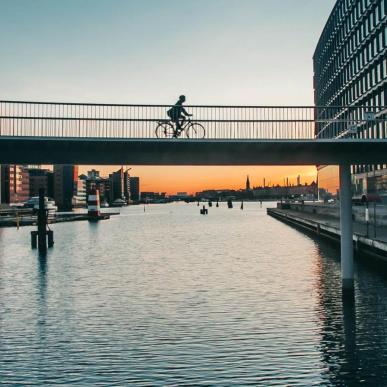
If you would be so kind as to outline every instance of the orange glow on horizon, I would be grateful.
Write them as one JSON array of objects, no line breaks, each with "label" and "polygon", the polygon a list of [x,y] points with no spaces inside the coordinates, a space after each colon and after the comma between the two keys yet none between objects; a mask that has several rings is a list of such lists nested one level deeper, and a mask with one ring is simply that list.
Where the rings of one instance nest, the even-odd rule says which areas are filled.
[{"label": "orange glow on horizon", "polygon": [[[186,192],[193,194],[199,191],[214,189],[234,189],[236,190],[245,188],[246,176],[249,175],[250,183],[251,187],[263,185],[263,180],[265,177],[266,185],[283,185],[287,177],[290,184],[296,184],[297,176],[300,175],[301,179],[301,184],[310,183],[317,180],[316,166],[292,166],[288,167],[256,166],[203,166],[199,167],[187,166],[133,166],[130,172],[131,176],[140,176],[140,190],[143,192],[165,192],[168,194],[175,194],[178,192]],[[93,168],[99,170],[102,176],[106,176],[113,171],[119,170],[120,166],[80,166],[80,173],[84,173]],[[131,166],[124,166],[125,169]]]}]

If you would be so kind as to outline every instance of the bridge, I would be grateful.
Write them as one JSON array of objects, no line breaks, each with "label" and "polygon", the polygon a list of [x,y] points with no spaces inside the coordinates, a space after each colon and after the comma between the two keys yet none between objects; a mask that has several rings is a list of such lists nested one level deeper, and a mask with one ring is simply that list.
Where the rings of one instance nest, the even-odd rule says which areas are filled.
[{"label": "bridge", "polygon": [[[65,163],[88,164],[178,165],[301,165],[324,164],[371,164],[384,163],[387,146],[386,107],[344,107],[238,106],[185,106],[193,116],[193,120],[205,128],[205,138],[187,138],[184,131],[179,139],[157,138],[156,131],[159,122],[167,122],[167,110],[172,107],[168,105],[129,105],[107,104],[52,103],[13,101],[0,101],[0,163],[39,164]],[[370,139],[370,130],[378,134],[378,139]],[[335,138],[323,138],[327,135],[337,134]]]},{"label": "bridge", "polygon": [[166,138],[157,134],[156,129],[159,125],[168,125],[167,112],[172,106],[167,105],[82,104],[75,103],[0,101],[0,163],[33,164],[116,164],[149,165],[297,165],[330,164],[340,166],[341,261],[343,289],[353,289],[354,270],[353,265],[351,173],[350,166],[354,164],[387,164],[387,110],[385,106],[288,107],[262,106],[185,106],[192,115],[194,121],[202,126],[205,132],[204,138],[183,132],[182,138]]}]

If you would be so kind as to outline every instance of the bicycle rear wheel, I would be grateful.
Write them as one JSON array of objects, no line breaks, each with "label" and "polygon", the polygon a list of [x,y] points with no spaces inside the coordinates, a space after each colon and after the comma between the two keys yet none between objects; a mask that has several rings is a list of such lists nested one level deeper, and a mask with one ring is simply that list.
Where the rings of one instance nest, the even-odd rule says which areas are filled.
[{"label": "bicycle rear wheel", "polygon": [[172,124],[168,122],[160,122],[156,128],[155,133],[157,138],[171,138],[174,136],[175,130]]},{"label": "bicycle rear wheel", "polygon": [[192,123],[185,129],[187,138],[194,139],[201,139],[205,137],[205,129],[200,123],[194,122],[196,123]]}]

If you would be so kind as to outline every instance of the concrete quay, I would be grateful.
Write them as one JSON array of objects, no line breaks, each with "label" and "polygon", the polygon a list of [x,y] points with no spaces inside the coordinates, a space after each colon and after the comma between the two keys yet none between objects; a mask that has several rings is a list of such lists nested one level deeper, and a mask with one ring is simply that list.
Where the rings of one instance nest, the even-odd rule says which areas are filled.
[{"label": "concrete quay", "polygon": [[[340,243],[340,220],[338,216],[334,216],[327,211],[318,211],[318,205],[304,205],[300,204],[282,205],[279,203],[277,208],[267,208],[267,214],[278,220],[319,237]],[[356,252],[366,254],[387,262],[387,226],[377,224],[375,229],[373,224],[369,224],[367,234],[367,224],[357,220],[354,216],[353,227],[353,244]]]}]

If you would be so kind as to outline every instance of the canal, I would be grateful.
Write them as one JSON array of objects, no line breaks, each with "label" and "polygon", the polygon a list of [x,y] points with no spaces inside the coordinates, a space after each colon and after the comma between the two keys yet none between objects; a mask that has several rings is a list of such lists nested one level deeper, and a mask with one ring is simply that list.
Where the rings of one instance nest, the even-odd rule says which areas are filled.
[{"label": "canal", "polygon": [[29,248],[29,227],[17,229],[0,229],[0,385],[136,385],[140,386],[191,385],[221,386],[236,385],[362,385],[377,386],[387,385],[387,275],[380,267],[363,263],[356,264],[355,301],[342,304],[339,256],[337,248],[326,243],[321,243],[266,215],[265,204],[245,203],[243,212],[237,205],[230,211],[223,202],[220,208],[210,207],[208,216],[200,216],[197,204],[179,204],[142,206],[124,208],[121,215],[99,223],[78,222],[53,225],[56,245],[44,260]]}]

